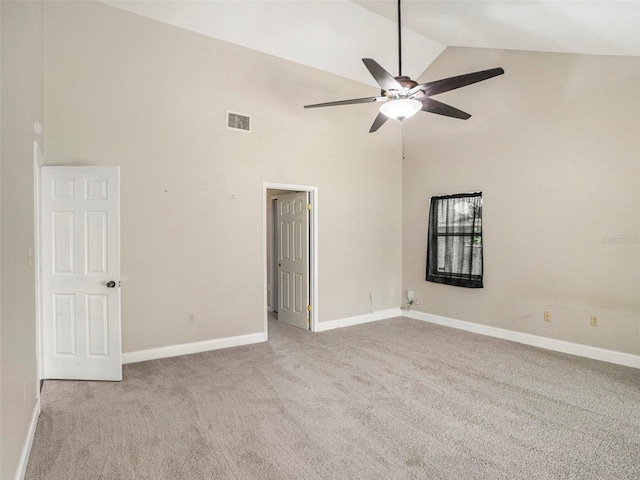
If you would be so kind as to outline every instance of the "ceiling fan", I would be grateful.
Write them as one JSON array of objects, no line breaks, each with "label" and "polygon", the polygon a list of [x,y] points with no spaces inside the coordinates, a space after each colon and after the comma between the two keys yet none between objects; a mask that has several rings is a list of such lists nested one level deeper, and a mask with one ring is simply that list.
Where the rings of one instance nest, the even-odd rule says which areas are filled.
[{"label": "ceiling fan", "polygon": [[352,104],[382,102],[380,110],[370,129],[370,133],[376,132],[389,118],[401,121],[414,115],[419,111],[423,111],[465,120],[472,116],[458,109],[431,98],[432,96],[475,83],[500,75],[505,73],[502,68],[494,68],[447,78],[421,84],[402,74],[401,0],[398,0],[398,31],[399,71],[398,76],[394,77],[374,60],[370,58],[362,58],[364,64],[381,88],[381,95],[377,97],[368,97],[307,105],[303,108],[312,108]]}]

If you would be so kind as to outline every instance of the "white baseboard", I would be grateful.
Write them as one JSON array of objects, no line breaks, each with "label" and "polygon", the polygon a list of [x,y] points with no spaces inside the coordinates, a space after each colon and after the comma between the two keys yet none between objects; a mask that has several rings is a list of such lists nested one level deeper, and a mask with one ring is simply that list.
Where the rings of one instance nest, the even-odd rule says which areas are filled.
[{"label": "white baseboard", "polygon": [[632,354],[610,350],[529,334],[450,318],[416,311],[403,311],[403,316],[410,318],[489,336],[555,351],[626,366],[640,369],[640,356]]},{"label": "white baseboard", "polygon": [[402,312],[399,307],[390,309],[377,311],[372,313],[329,321],[323,322],[318,322],[316,328],[316,332],[320,332],[340,328],[357,325],[390,318],[402,316]]},{"label": "white baseboard", "polygon": [[233,347],[259,343],[268,341],[267,334],[263,332],[209,340],[191,343],[174,345],[151,349],[122,353],[122,363],[126,364],[158,359],[184,355]]},{"label": "white baseboard", "polygon": [[32,417],[25,441],[16,471],[15,476],[15,480],[23,480],[25,476],[29,458],[35,435],[38,419],[40,412],[40,400],[36,398],[36,403],[34,407]]}]

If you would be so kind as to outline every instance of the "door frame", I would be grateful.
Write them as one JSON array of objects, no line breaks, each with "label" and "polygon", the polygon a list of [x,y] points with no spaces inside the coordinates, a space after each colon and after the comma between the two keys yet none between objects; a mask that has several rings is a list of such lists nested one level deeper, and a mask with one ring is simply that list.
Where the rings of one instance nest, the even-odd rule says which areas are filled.
[{"label": "door frame", "polygon": [[311,208],[309,222],[310,227],[309,242],[309,303],[312,307],[310,314],[310,329],[312,333],[317,331],[319,305],[318,282],[318,187],[311,186],[279,183],[263,182],[263,189],[263,292],[264,332],[268,339],[268,298],[269,300],[267,258],[271,253],[267,251],[267,238],[271,233],[267,228],[267,215],[271,215],[271,207],[270,200],[267,195],[269,190],[283,190],[293,192],[307,192],[309,196],[309,201]]},{"label": "door frame", "polygon": [[37,398],[40,409],[40,399],[41,383],[44,379],[43,370],[43,341],[42,337],[43,325],[41,288],[41,274],[42,270],[41,249],[41,198],[40,194],[41,186],[41,167],[45,166],[44,154],[37,139],[33,141],[33,159],[34,199],[34,247],[33,255],[34,275],[35,283],[34,287],[35,293],[36,339],[36,359],[37,379],[38,383],[37,388]]}]

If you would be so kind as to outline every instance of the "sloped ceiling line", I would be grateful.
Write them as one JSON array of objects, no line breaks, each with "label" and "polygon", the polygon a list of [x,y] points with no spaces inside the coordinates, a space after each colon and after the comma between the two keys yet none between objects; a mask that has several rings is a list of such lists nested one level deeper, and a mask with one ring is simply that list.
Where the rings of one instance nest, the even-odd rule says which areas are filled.
[{"label": "sloped ceiling line", "polygon": [[[373,86],[377,86],[359,59],[367,57],[373,58],[392,74],[397,74],[397,0],[291,0],[179,1],[101,0],[105,4],[169,24],[332,73]],[[529,0],[525,1],[483,0],[463,1],[439,0],[404,0],[403,5],[403,74],[417,79],[447,46],[487,48],[582,54],[640,56],[640,35],[636,32],[640,21],[640,1],[561,1]]]}]

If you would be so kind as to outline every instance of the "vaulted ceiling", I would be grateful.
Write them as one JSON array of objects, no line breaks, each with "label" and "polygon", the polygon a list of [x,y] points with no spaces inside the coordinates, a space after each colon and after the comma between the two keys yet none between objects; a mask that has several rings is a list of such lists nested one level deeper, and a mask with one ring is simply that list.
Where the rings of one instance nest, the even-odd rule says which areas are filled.
[{"label": "vaulted ceiling", "polygon": [[[397,0],[313,0],[154,1],[104,0],[103,3],[183,28],[330,72],[371,85],[376,84],[360,60],[364,57],[374,58],[394,75],[398,73],[397,32]],[[403,74],[417,78],[446,47],[453,46],[583,54],[640,56],[640,1],[630,0],[607,1],[489,0],[462,1],[448,0],[403,0],[402,5],[403,49]]]}]

